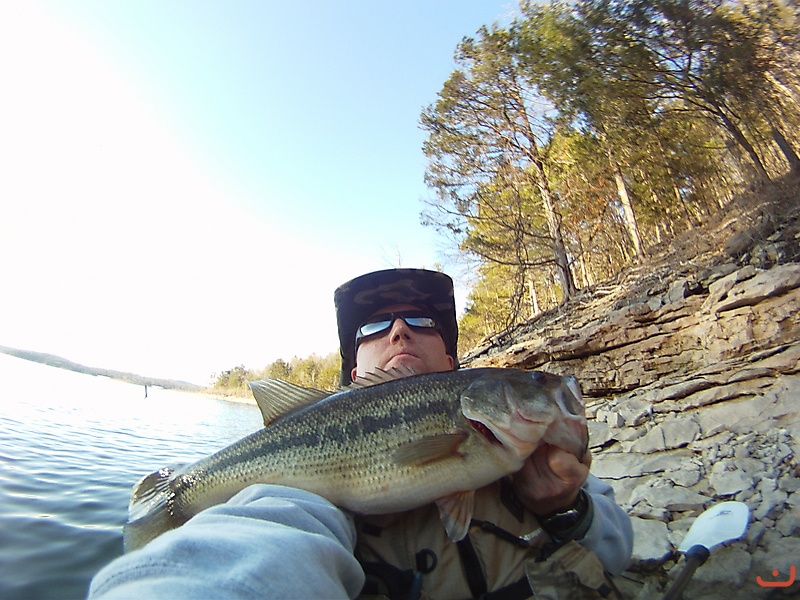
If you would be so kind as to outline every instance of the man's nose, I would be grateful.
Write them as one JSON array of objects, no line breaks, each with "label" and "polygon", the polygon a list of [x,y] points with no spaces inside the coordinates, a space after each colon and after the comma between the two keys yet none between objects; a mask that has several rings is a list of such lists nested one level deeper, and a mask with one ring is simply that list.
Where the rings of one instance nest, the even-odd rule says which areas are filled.
[{"label": "man's nose", "polygon": [[410,339],[411,335],[411,329],[402,318],[396,318],[392,325],[390,333],[390,340],[395,343],[401,339]]}]

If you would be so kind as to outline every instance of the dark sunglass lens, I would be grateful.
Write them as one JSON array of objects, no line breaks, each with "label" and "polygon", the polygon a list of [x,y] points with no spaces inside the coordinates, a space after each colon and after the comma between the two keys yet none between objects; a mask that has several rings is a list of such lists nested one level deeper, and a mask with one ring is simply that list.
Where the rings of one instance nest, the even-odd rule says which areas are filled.
[{"label": "dark sunglass lens", "polygon": [[436,323],[432,318],[425,316],[418,317],[407,317],[403,320],[409,325],[414,327],[425,328],[432,328],[436,327]]},{"label": "dark sunglass lens", "polygon": [[437,327],[436,322],[432,317],[418,313],[395,313],[379,315],[373,321],[365,323],[357,330],[356,339],[357,342],[367,337],[387,332],[391,327],[396,319],[400,318],[408,325],[415,328],[426,329],[433,329]]},{"label": "dark sunglass lens", "polygon": [[363,324],[359,329],[357,337],[358,339],[372,335],[373,335],[387,329],[392,325],[392,321],[388,320],[384,320],[380,321]]}]

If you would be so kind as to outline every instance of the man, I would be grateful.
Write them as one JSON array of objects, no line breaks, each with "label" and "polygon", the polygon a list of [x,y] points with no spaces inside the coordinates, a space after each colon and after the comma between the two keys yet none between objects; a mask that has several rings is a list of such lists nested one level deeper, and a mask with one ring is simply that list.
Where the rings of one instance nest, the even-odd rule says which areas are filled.
[{"label": "man", "polygon": [[[611,489],[588,475],[588,465],[553,448],[539,451],[510,482],[500,482],[477,492],[475,518],[481,520],[462,544],[455,545],[447,539],[436,509],[432,506],[400,514],[359,518],[356,530],[351,519],[323,498],[302,490],[263,484],[250,486],[223,504],[205,510],[179,528],[162,534],[143,548],[116,559],[93,578],[89,598],[120,598],[160,596],[166,588],[172,597],[257,598],[341,598],[376,592],[411,598],[415,593],[434,598],[467,597],[489,591],[501,598],[531,597],[526,575],[543,584],[536,590],[541,598],[553,587],[564,597],[575,597],[573,578],[593,580],[579,591],[604,590],[603,566],[592,553],[569,541],[571,535],[603,558],[607,570],[619,573],[629,560],[632,536],[628,517],[613,503]],[[338,288],[335,294],[342,358],[342,383],[348,383],[376,368],[404,367],[420,374],[458,368],[456,349],[457,332],[451,279],[443,274],[422,270],[389,270],[359,277]],[[519,546],[519,538],[538,529],[537,513],[563,547],[550,557],[547,545]],[[366,588],[364,573],[353,552],[370,575]]]},{"label": "man", "polygon": [[[570,560],[590,561],[593,557],[580,556],[584,548],[595,553],[606,570],[618,575],[627,565],[632,551],[632,531],[629,516],[614,503],[612,488],[589,474],[590,454],[580,459],[553,446],[541,446],[513,477],[477,491],[474,517],[483,527],[473,527],[468,537],[455,545],[446,537],[435,505],[400,514],[357,517],[358,541],[356,552],[368,574],[368,590],[406,597],[409,587],[420,584],[431,598],[479,596],[492,591],[501,599],[513,593],[522,598],[532,595],[528,582],[539,571],[546,580],[546,554],[556,546],[575,539],[584,547],[570,546]],[[366,274],[341,286],[334,292],[342,361],[341,384],[347,384],[379,369],[405,368],[420,374],[458,369],[456,346],[458,334],[452,280],[442,273],[415,269],[397,269]],[[550,535],[538,537],[544,548],[523,547],[516,541],[541,528]],[[610,584],[595,572],[583,576],[602,592]],[[561,590],[565,598],[580,592]]]}]

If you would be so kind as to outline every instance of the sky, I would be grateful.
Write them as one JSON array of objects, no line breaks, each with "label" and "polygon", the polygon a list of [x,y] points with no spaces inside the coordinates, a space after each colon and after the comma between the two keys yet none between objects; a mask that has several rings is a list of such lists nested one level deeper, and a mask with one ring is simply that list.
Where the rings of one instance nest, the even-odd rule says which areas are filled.
[{"label": "sky", "polygon": [[[52,353],[83,364],[207,384],[214,374],[238,365],[259,369],[279,358],[327,354],[338,347],[332,295],[336,286],[366,272],[387,268],[448,266],[442,252],[447,244],[419,220],[424,198],[434,197],[423,181],[425,162],[419,118],[455,67],[453,53],[459,41],[484,25],[508,21],[517,4],[507,0],[306,1],[246,0],[206,1],[5,0],[0,3],[0,305],[0,345]],[[457,301],[463,308],[467,289],[455,271]]]}]

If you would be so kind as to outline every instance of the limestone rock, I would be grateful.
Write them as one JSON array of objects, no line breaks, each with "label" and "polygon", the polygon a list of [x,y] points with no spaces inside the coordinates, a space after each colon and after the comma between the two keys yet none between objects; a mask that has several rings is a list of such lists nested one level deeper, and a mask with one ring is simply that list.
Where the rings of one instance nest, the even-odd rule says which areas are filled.
[{"label": "limestone rock", "polygon": [[[732,546],[719,548],[714,551],[714,558],[698,568],[689,586],[683,596],[685,600],[696,599],[711,599],[728,600],[730,596],[730,590],[753,585],[754,581],[748,579],[748,575],[751,571],[753,561],[751,556],[746,549],[734,545]],[[679,562],[678,567],[682,566]]]},{"label": "limestone rock", "polygon": [[651,479],[634,490],[629,503],[635,507],[642,501],[651,507],[665,509],[670,512],[696,511],[700,512],[711,499],[688,489],[676,486],[668,481]]},{"label": "limestone rock", "polygon": [[[550,311],[483,346],[462,362],[468,367],[495,366],[541,370],[577,376],[591,405],[590,438],[593,455],[592,472],[612,484],[618,502],[631,516],[635,534],[633,560],[621,586],[628,598],[661,597],[669,574],[675,576],[674,552],[696,516],[714,503],[734,499],[746,502],[751,512],[749,528],[743,540],[716,548],[684,594],[684,598],[767,598],[771,590],[758,586],[756,576],[787,580],[790,566],[800,567],[800,217],[800,206],[795,195],[785,210],[793,216],[761,236],[752,236],[765,215],[781,211],[758,206],[759,220],[740,223],[745,237],[732,238],[728,255],[720,249],[733,232],[726,226],[709,238],[708,251],[686,255],[669,255],[629,269],[613,282],[582,293],[580,299]],[[786,593],[800,596],[800,580]],[[740,224],[734,217],[727,224]]]},{"label": "limestone rock", "polygon": [[[766,581],[788,581],[792,565],[797,569],[800,555],[800,540],[796,537],[782,537],[761,547],[753,554],[754,570]],[[800,581],[796,581],[791,590],[796,594],[800,593]],[[778,575],[774,575],[774,571],[778,571]]]},{"label": "limestone rock", "polygon": [[[742,471],[738,470],[725,470],[724,468],[713,471],[709,478],[710,483],[718,496],[730,496],[753,486],[753,478]],[[724,463],[717,463],[718,466]]]},{"label": "limestone rock", "polygon": [[638,563],[645,562],[662,562],[672,554],[672,548],[667,540],[667,528],[665,523],[657,520],[632,517],[632,522],[634,534],[633,561]]}]

